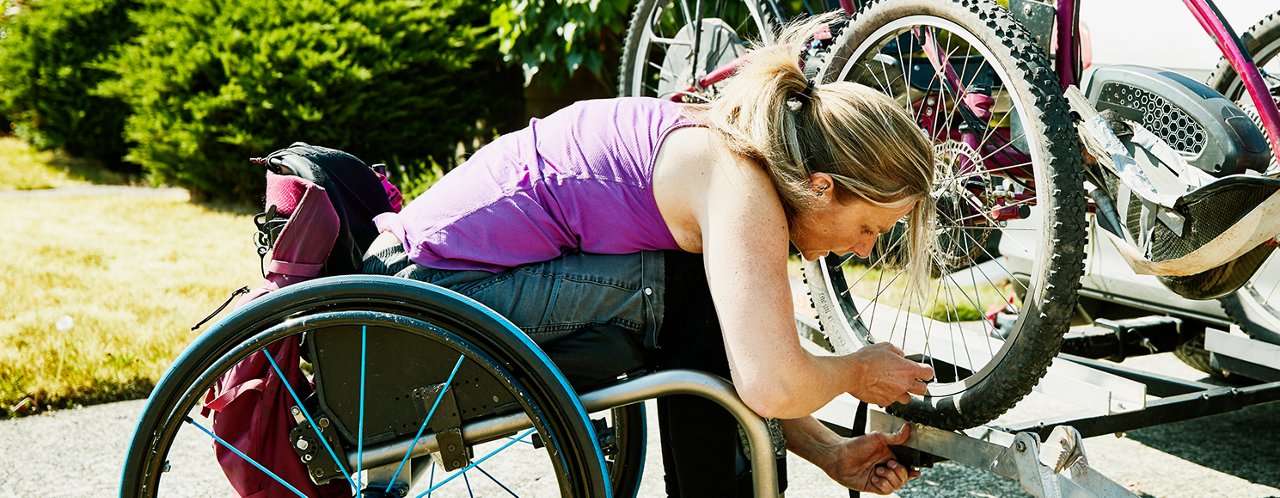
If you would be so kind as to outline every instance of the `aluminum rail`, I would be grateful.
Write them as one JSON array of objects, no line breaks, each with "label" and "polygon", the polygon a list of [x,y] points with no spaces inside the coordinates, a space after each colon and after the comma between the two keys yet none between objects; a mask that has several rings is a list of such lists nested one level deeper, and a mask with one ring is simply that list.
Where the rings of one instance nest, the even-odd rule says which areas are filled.
[{"label": "aluminum rail", "polygon": [[[749,442],[754,488],[757,496],[778,496],[776,467],[770,435],[765,422],[741,401],[731,383],[722,378],[702,372],[678,369],[661,371],[625,381],[579,396],[588,413],[644,401],[662,396],[682,394],[699,396],[719,404],[731,413],[746,433]],[[401,441],[365,448],[363,469],[399,462],[408,450],[413,457],[430,454],[438,450],[435,434],[424,434],[411,449],[411,440]],[[533,427],[525,414],[517,413],[469,422],[461,427],[463,440],[470,442],[490,440]],[[357,468],[356,456],[349,453],[346,460],[350,468]]]}]

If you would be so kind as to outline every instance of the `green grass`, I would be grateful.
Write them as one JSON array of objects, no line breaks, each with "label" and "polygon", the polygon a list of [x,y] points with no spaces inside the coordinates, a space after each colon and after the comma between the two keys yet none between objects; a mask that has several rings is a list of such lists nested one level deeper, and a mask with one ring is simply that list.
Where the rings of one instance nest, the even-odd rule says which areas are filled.
[{"label": "green grass", "polygon": [[[979,281],[976,286],[957,282],[935,278],[929,280],[929,288],[925,299],[914,298],[907,308],[912,313],[921,314],[935,320],[947,322],[971,321],[981,319],[986,308],[1002,302],[1012,290],[1005,282],[991,282]],[[899,277],[900,271],[873,269],[860,265],[851,265],[843,267],[846,283],[852,286],[852,295],[866,299],[878,299],[880,303],[899,308],[907,297],[906,275]],[[793,256],[788,267],[790,277],[797,280],[802,276],[801,262]]]},{"label": "green grass", "polygon": [[[0,281],[0,379],[0,418],[62,407],[145,396],[166,367],[197,334],[189,327],[221,303],[231,290],[260,280],[256,254],[251,240],[252,222],[249,212],[229,212],[191,204],[183,198],[94,196],[80,197],[0,198]],[[61,331],[56,324],[65,315],[74,325]]]},{"label": "green grass", "polygon": [[82,186],[94,184],[128,184],[132,179],[105,169],[95,162],[90,160],[67,157],[51,151],[37,151],[16,137],[0,136],[0,191],[48,189],[52,188]]}]

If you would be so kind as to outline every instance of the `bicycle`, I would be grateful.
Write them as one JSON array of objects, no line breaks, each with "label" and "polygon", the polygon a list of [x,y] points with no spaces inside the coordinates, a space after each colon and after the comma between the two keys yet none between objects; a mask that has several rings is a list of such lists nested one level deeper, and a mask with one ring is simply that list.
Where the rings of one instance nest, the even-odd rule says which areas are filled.
[{"label": "bicycle", "polygon": [[[1059,351],[1081,295],[1086,259],[1093,258],[1103,236],[1162,291],[1146,306],[1168,312],[1177,303],[1222,297],[1228,313],[1256,337],[1275,340],[1280,311],[1272,252],[1280,227],[1270,226],[1235,235],[1243,240],[1191,266],[1185,256],[1204,246],[1258,205],[1275,206],[1277,183],[1274,151],[1280,151],[1280,80],[1257,69],[1280,63],[1280,13],[1269,16],[1240,38],[1232,32],[1210,1],[1186,0],[1186,4],[1224,53],[1208,87],[1182,76],[1134,67],[1095,71],[1086,96],[1069,103],[1063,92],[1079,83],[1083,68],[1079,57],[1078,2],[1073,0],[996,2],[972,0],[840,0],[838,7],[851,17],[826,52],[805,65],[820,66],[811,76],[818,82],[856,81],[897,98],[936,144],[939,249],[931,289],[913,296],[894,284],[901,274],[888,265],[902,244],[894,232],[886,235],[868,260],[838,254],[804,264],[804,275],[823,334],[810,339],[836,353],[848,353],[873,342],[895,342],[914,359],[932,364],[939,376],[925,395],[889,409],[904,418],[947,429],[969,428],[997,418],[1030,392]],[[767,43],[788,12],[777,0],[683,2],[654,0],[641,2],[632,18],[622,65],[619,93],[694,102],[708,102],[733,72],[752,36]],[[1231,206],[1231,212],[1205,213],[1207,207]],[[1196,232],[1199,240],[1184,241],[1181,231]],[[1100,108],[1111,113],[1090,121]],[[1228,125],[1210,110],[1231,118]],[[1095,160],[1082,162],[1085,149]]]}]

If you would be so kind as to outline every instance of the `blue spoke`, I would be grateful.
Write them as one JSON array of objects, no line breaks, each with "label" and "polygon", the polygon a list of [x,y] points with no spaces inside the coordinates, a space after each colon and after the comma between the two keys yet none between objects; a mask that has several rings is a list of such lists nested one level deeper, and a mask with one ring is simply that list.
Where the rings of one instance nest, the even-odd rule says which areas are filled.
[{"label": "blue spoke", "polygon": [[510,494],[514,497],[519,498],[517,494],[495,478],[481,467],[477,465],[475,468],[482,473],[492,481]]},{"label": "blue spoke", "polygon": [[[444,485],[459,475],[464,474],[471,468],[476,466],[498,453],[515,444],[516,440],[511,440],[501,446],[493,451],[474,461],[470,464],[459,471],[451,475],[423,493],[418,495],[416,498],[421,498]],[[517,436],[520,439],[534,432],[534,427]]]},{"label": "blue spoke", "polygon": [[360,391],[358,432],[357,447],[357,466],[356,475],[357,483],[356,492],[361,491],[361,477],[363,458],[363,438],[365,407],[366,365],[367,349],[367,325],[362,326],[361,347]]},{"label": "blue spoke", "polygon": [[[434,460],[433,459],[430,474],[428,487],[431,488],[434,483],[434,475],[436,467]],[[430,490],[427,495],[427,498],[430,498]]]},{"label": "blue spoke", "polygon": [[439,403],[451,384],[465,356],[460,355],[451,373],[434,401],[430,410],[394,474],[389,482],[385,491],[390,492],[391,488],[405,464],[410,458],[412,452],[437,408]]},{"label": "blue spoke", "polygon": [[268,354],[268,348],[263,348],[262,353],[267,359],[296,403],[299,409],[311,425],[311,427],[316,433],[320,441],[326,449],[338,468],[351,486],[355,489],[358,490],[349,473],[347,472],[345,462],[339,459],[329,443],[312,417],[282,371],[277,364],[271,354]]},{"label": "blue spoke", "polygon": [[522,439],[518,439],[514,437],[508,435],[507,439],[514,441],[516,441],[531,445],[532,447],[533,443],[531,441],[527,441]]},{"label": "blue spoke", "polygon": [[185,422],[196,427],[215,440],[215,441],[242,458],[271,477],[280,484],[286,487],[300,497],[307,498],[303,493],[280,477],[263,466],[253,459],[243,453],[232,445],[217,436],[211,431],[195,421],[189,416],[184,418]]}]

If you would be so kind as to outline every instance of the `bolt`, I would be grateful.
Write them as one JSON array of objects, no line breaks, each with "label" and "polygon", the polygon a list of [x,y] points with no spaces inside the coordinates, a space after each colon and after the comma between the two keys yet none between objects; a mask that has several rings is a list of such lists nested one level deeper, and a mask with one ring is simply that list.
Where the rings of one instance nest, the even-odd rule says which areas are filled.
[{"label": "bolt", "polygon": [[1016,450],[1019,452],[1025,452],[1027,448],[1025,442],[1021,441],[1017,441],[1016,444]]},{"label": "bolt", "polygon": [[325,418],[320,418],[318,422],[321,428],[327,428],[330,424],[330,423],[329,419]]},{"label": "bolt", "polygon": [[932,116],[933,112],[933,110],[931,109],[925,109],[924,115],[927,116]]},{"label": "bolt", "polygon": [[452,462],[451,460],[451,466],[455,468],[461,467],[461,461],[457,460],[453,460]]},{"label": "bolt", "polygon": [[492,398],[495,403],[498,402],[499,402],[499,397],[498,395],[494,395]]},{"label": "bolt", "polygon": [[162,469],[162,472],[165,473],[169,472],[171,469],[171,462],[167,460],[166,460]]},{"label": "bolt", "polygon": [[296,444],[296,447],[300,450],[306,451],[309,447],[309,443],[307,440],[303,439],[299,439]]},{"label": "bolt", "polygon": [[300,414],[301,413],[300,409],[296,406],[292,406],[294,407],[291,407],[291,414],[295,415],[295,416]]},{"label": "bolt", "polygon": [[456,450],[456,445],[452,444],[451,443],[448,447],[448,451],[451,452],[455,452]]},{"label": "bolt", "polygon": [[313,459],[313,455],[311,454],[305,454],[302,459],[305,462],[309,462]]},{"label": "bolt", "polygon": [[1032,12],[1032,8],[1030,4],[1028,4],[1023,6],[1023,15],[1029,17],[1031,16]]},{"label": "bolt", "polygon": [[323,471],[324,470],[316,468],[318,469],[313,469],[312,474],[314,477],[319,478],[323,476]]}]

